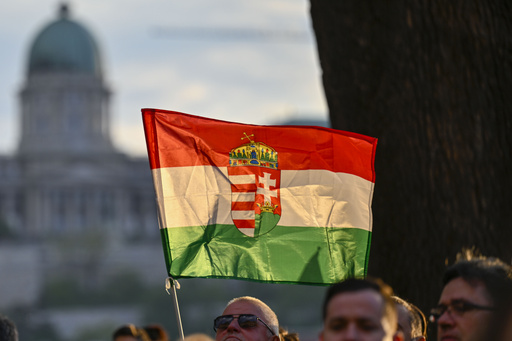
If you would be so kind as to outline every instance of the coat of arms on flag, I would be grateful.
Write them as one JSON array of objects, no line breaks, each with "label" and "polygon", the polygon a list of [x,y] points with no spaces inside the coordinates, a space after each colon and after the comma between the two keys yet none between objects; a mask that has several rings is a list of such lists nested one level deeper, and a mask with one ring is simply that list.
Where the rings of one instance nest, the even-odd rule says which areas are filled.
[{"label": "coat of arms on flag", "polygon": [[264,143],[253,140],[254,134],[248,135],[244,133],[242,140],[246,139],[250,141],[231,150],[228,171],[229,178],[231,185],[231,216],[236,227],[244,234],[251,237],[256,237],[272,230],[277,224],[281,215],[280,192],[280,171],[278,167],[278,153],[271,147]]}]

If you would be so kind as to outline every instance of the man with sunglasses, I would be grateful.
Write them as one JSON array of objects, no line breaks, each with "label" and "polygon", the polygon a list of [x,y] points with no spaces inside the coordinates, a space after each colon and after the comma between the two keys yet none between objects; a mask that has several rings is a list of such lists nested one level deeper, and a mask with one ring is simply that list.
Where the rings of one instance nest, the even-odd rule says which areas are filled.
[{"label": "man with sunglasses", "polygon": [[214,320],[214,329],[216,333],[216,341],[224,341],[231,339],[241,341],[279,341],[279,323],[276,314],[262,301],[253,297],[246,296],[232,299],[227,305],[222,315],[218,317]]},{"label": "man with sunglasses", "polygon": [[391,297],[393,293],[390,287],[378,279],[349,279],[333,285],[327,291],[323,306],[323,329],[319,337],[319,341],[394,341],[403,340],[403,332],[397,332],[397,314],[395,304]]},{"label": "man with sunglasses", "polygon": [[493,319],[493,312],[497,310],[503,300],[503,295],[512,290],[512,271],[511,266],[496,258],[490,258],[474,255],[472,251],[466,250],[459,254],[455,263],[446,270],[443,279],[443,289],[439,301],[438,306],[431,311],[430,322],[437,322],[437,340],[455,340],[460,341],[485,340],[490,324]]}]

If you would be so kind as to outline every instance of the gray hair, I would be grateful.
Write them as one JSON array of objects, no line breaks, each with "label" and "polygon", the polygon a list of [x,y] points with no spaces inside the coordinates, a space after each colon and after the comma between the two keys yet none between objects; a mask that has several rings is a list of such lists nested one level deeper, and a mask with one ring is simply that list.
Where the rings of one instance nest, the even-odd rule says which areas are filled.
[{"label": "gray hair", "polygon": [[243,296],[241,297],[235,298],[229,301],[225,308],[234,303],[243,301],[251,303],[260,309],[263,314],[260,318],[264,320],[273,332],[275,335],[279,336],[279,322],[277,316],[273,310],[266,304],[262,301],[254,297],[248,296]]},{"label": "gray hair", "polygon": [[408,319],[411,329],[411,333],[410,338],[412,339],[417,338],[422,336],[426,337],[426,319],[422,311],[412,303],[405,300],[397,296],[392,296],[393,301],[398,305],[402,306],[407,311]]}]

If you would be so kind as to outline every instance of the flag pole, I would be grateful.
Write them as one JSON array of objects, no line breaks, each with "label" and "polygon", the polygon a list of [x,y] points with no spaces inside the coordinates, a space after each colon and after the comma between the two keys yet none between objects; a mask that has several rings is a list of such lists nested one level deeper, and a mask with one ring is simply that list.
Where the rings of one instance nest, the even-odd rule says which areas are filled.
[{"label": "flag pole", "polygon": [[176,316],[180,341],[184,341],[184,336],[182,324],[179,307],[176,289],[180,289],[180,285],[175,279],[171,277],[167,277],[166,280],[165,284],[166,290],[169,295],[171,295],[171,293],[169,293],[169,289],[172,289],[172,292],[173,300]]}]

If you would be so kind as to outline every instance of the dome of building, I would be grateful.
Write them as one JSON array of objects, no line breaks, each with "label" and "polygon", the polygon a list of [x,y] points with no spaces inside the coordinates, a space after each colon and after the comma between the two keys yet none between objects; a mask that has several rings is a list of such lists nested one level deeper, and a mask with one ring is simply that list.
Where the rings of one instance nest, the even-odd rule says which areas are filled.
[{"label": "dome of building", "polygon": [[46,26],[36,37],[31,47],[29,57],[28,74],[54,72],[58,71],[88,73],[97,76],[101,76],[101,68],[98,48],[92,36],[86,28],[74,21],[69,19],[69,11],[67,5],[61,5],[59,13],[59,18]]}]

